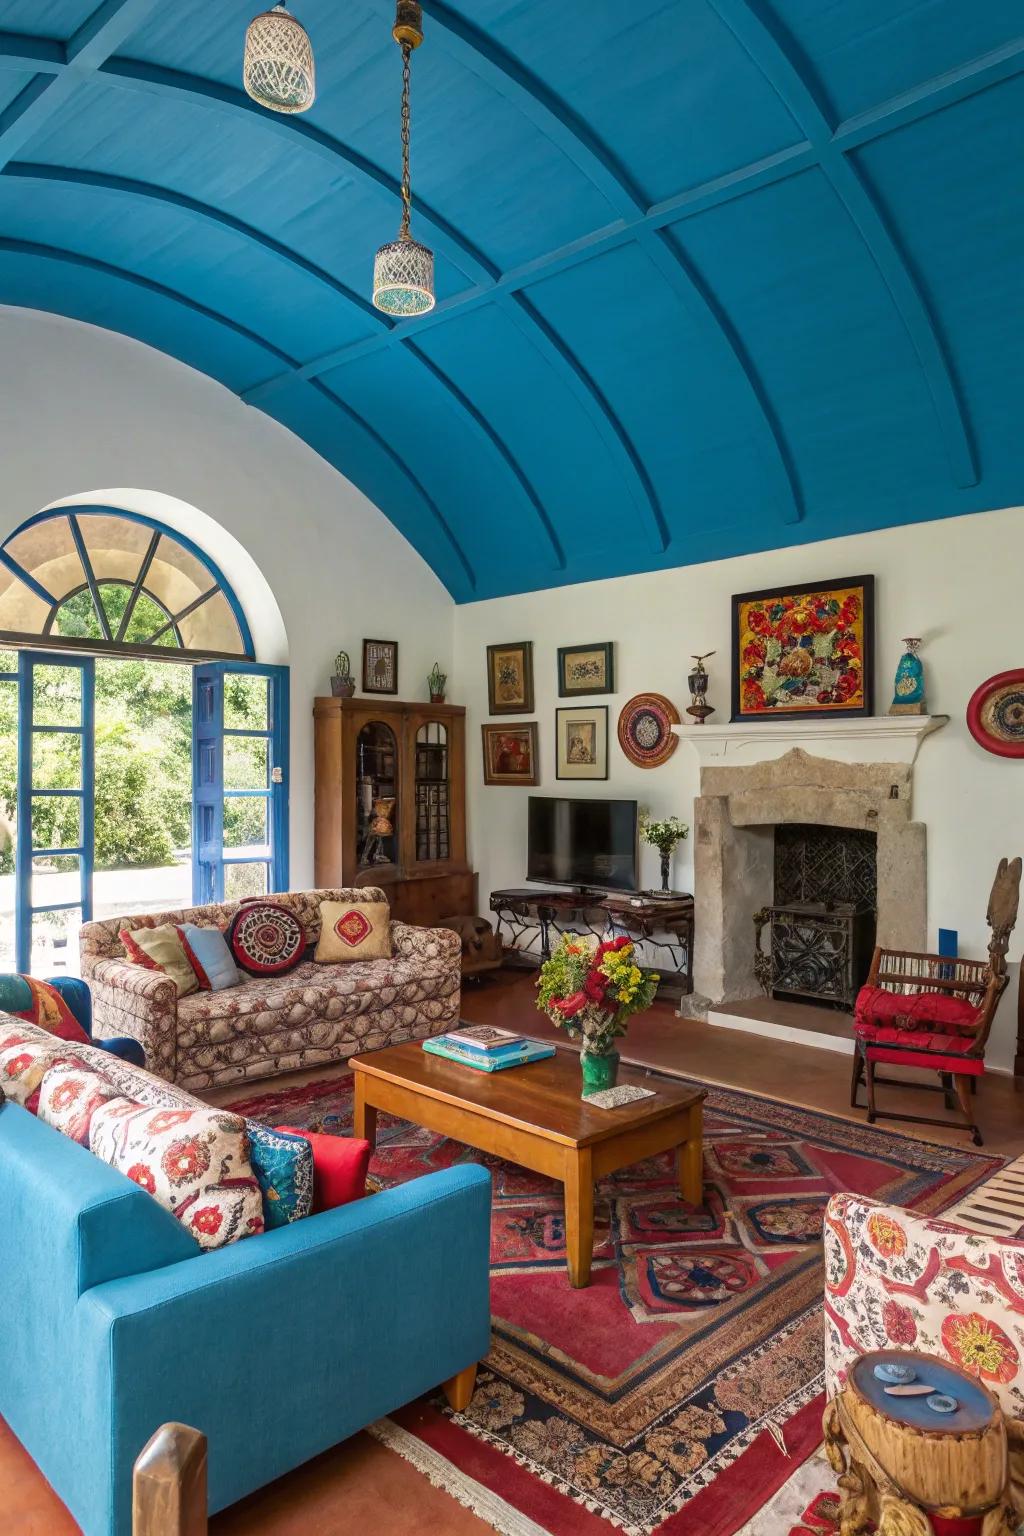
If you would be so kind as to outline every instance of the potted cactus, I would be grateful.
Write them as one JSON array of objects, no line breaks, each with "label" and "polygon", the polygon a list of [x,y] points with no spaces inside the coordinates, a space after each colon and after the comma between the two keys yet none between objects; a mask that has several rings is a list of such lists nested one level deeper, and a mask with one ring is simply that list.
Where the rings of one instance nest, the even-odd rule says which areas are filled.
[{"label": "potted cactus", "polygon": [[430,694],[430,701],[435,704],[444,703],[447,680],[447,675],[441,671],[439,663],[435,662],[427,680]]},{"label": "potted cactus", "polygon": [[332,695],[336,697],[349,698],[353,696],[355,689],[355,680],[351,673],[350,662],[350,656],[344,651],[339,651],[335,661],[335,673],[331,679],[331,685]]}]

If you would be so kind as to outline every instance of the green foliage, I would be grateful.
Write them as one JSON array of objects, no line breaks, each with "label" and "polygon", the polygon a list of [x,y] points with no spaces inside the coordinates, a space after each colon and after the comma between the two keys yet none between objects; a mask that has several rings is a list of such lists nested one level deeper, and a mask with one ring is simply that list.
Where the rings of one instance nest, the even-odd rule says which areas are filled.
[{"label": "green foliage", "polygon": [[[96,660],[95,807],[95,860],[97,869],[156,867],[172,863],[174,851],[188,848],[191,840],[192,673],[188,665],[129,657]],[[81,717],[79,672],[57,665],[37,669],[33,707],[37,723],[77,724]],[[79,788],[81,776],[79,737],[69,734],[35,737],[34,788]],[[0,683],[0,820],[15,825],[17,786],[17,686]],[[36,847],[76,846],[80,838],[78,799],[49,796],[33,800],[33,842]],[[268,729],[267,680],[230,673],[225,683],[225,723],[236,729]],[[266,788],[267,750],[265,738],[228,737],[231,788]],[[228,801],[225,813],[225,840],[232,846],[266,841],[265,802],[255,797]],[[61,632],[68,634],[76,614],[87,637],[93,637],[80,610],[79,593],[61,609],[71,615]],[[0,875],[14,870],[14,844],[0,834]],[[105,583],[103,595],[112,630],[121,616],[108,602]],[[122,611],[129,589],[110,584]],[[57,869],[77,867],[73,860],[47,861]]]}]

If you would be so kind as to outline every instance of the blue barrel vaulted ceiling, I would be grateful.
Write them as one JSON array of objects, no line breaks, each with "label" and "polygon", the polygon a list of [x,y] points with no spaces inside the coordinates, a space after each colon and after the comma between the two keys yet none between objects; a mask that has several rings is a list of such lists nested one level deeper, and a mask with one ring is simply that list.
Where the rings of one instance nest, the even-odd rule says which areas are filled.
[{"label": "blue barrel vaulted ceiling", "polygon": [[301,118],[267,112],[242,92],[243,33],[260,0],[0,0],[0,303],[49,310],[135,337],[203,371],[295,432],[367,493],[422,554],[458,602],[670,566],[1024,502],[1024,8],[1014,0],[426,0],[424,45],[413,58],[413,232],[436,252],[437,309],[395,324],[370,304],[373,254],[398,228],[400,57],[391,36],[392,0],[293,0],[317,52],[317,104]]}]

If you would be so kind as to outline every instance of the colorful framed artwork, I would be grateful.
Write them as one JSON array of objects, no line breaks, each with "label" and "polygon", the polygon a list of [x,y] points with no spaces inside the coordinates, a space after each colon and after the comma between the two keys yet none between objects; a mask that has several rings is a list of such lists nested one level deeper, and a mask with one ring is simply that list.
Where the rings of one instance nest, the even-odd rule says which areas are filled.
[{"label": "colorful framed artwork", "polygon": [[1018,668],[995,674],[980,685],[970,699],[967,710],[967,723],[973,737],[986,751],[1008,758],[1024,758],[1024,669]]},{"label": "colorful framed artwork", "polygon": [[532,641],[487,646],[488,692],[489,713],[493,715],[530,713],[534,707]]},{"label": "colorful framed artwork", "polygon": [[571,707],[556,709],[556,779],[603,780],[608,779],[608,706]]},{"label": "colorful framed artwork", "polygon": [[823,717],[847,718],[872,715],[874,659],[874,576],[859,576],[804,586],[782,587],[732,597],[733,646],[732,659],[732,720],[736,722]]},{"label": "colorful framed artwork", "polygon": [[398,691],[398,642],[368,639],[363,639],[362,690],[366,693],[395,695]]},{"label": "colorful framed artwork", "polygon": [[672,726],[680,724],[680,716],[674,705],[664,696],[654,693],[637,695],[624,706],[618,719],[618,738],[621,749],[630,762],[641,768],[653,768],[665,763],[677,748],[679,737],[672,732]]},{"label": "colorful framed artwork", "polygon": [[559,696],[564,697],[610,693],[614,692],[614,671],[613,642],[602,642],[593,644],[558,648],[558,676]]},{"label": "colorful framed artwork", "polygon": [[485,785],[535,786],[539,784],[537,722],[516,725],[482,724],[482,735]]}]

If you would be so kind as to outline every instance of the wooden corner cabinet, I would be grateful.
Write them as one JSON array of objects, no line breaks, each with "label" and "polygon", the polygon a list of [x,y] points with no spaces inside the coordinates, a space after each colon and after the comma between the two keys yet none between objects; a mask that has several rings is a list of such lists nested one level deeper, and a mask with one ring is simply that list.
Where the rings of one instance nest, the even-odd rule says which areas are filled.
[{"label": "wooden corner cabinet", "polygon": [[410,923],[428,925],[441,918],[476,912],[475,877],[466,860],[465,767],[465,709],[459,705],[408,703],[390,699],[318,697],[314,704],[314,740],[315,750],[314,875],[318,887],[380,885],[387,891],[394,916]]}]

